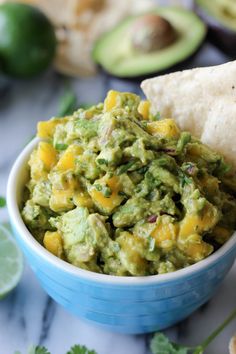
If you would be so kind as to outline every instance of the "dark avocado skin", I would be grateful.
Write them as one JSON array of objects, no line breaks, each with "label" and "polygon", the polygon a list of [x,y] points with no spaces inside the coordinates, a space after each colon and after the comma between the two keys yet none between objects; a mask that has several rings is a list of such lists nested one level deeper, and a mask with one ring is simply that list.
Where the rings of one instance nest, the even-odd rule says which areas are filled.
[{"label": "dark avocado skin", "polygon": [[171,73],[176,71],[180,71],[185,69],[189,66],[190,67],[193,60],[198,54],[201,50],[204,44],[205,44],[205,40],[203,40],[199,45],[199,46],[194,53],[187,58],[181,62],[165,70],[149,73],[151,74],[142,75],[134,77],[128,77],[122,76],[124,77],[118,77],[110,73],[106,70],[100,65],[98,65],[98,66],[100,70],[105,76],[116,79],[117,80],[124,80],[131,83],[142,83],[140,82],[146,79],[152,78],[155,76],[159,76]]},{"label": "dark avocado skin", "polygon": [[197,4],[197,1],[195,1],[194,6],[194,10],[199,17],[203,20],[208,27],[208,33],[207,38],[217,47],[225,53],[234,59],[236,58],[236,31],[231,30],[227,28],[216,19],[208,14],[202,7]]},{"label": "dark avocado skin", "polygon": [[46,69],[51,62],[54,56],[56,48],[56,39],[53,27],[45,15],[37,9],[28,5],[17,3],[6,3],[0,6],[0,59],[2,72],[10,76],[24,78],[34,76]]}]

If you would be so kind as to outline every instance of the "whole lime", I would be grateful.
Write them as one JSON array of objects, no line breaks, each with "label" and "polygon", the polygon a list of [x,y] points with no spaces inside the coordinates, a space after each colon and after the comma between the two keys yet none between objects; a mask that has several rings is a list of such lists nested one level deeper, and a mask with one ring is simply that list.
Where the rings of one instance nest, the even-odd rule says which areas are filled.
[{"label": "whole lime", "polygon": [[56,38],[53,26],[46,16],[39,10],[29,5],[18,3],[5,3],[0,6],[0,55],[1,71],[11,76],[18,77],[30,77],[38,74],[47,68],[53,59],[55,54],[56,46]]}]

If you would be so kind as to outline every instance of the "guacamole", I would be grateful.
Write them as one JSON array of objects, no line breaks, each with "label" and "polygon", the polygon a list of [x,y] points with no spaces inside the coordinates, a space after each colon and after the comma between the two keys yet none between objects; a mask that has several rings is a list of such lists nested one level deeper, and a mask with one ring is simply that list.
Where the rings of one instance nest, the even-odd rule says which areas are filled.
[{"label": "guacamole", "polygon": [[177,270],[202,260],[216,250],[230,238],[236,225],[236,179],[229,166],[221,156],[187,132],[181,132],[173,119],[160,119],[159,115],[153,115],[150,110],[150,102],[141,100],[136,94],[110,91],[104,102],[86,110],[80,109],[71,116],[56,118],[38,124],[38,136],[41,140],[29,159],[30,177],[25,191],[22,215],[25,223],[32,234],[49,252],[78,267],[96,272],[120,276],[136,276],[160,274]]}]

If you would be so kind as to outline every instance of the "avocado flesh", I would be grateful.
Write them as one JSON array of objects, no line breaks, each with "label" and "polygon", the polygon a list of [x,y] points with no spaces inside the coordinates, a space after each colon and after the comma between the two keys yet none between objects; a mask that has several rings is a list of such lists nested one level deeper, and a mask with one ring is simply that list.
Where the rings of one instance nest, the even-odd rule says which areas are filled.
[{"label": "avocado flesh", "polygon": [[177,33],[177,38],[175,42],[168,46],[162,49],[148,53],[138,53],[132,48],[131,39],[129,36],[133,23],[139,16],[127,18],[111,31],[102,36],[95,45],[93,52],[93,58],[98,63],[107,71],[112,74],[121,77],[134,77],[159,72],[168,69],[177,64],[185,60],[195,52],[202,42],[206,34],[206,29],[204,24],[196,15],[189,11],[181,8],[169,7],[158,8],[150,13],[158,14],[169,21]]},{"label": "avocado flesh", "polygon": [[235,0],[213,0],[209,1],[203,0],[197,0],[196,2],[198,6],[202,8],[209,16],[211,16],[227,28],[236,31],[236,4]]}]

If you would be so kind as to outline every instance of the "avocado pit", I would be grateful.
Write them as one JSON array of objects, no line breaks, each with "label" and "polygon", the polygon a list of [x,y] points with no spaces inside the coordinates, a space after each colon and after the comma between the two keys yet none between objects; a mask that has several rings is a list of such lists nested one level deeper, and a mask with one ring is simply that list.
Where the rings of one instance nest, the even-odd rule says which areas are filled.
[{"label": "avocado pit", "polygon": [[174,42],[177,38],[177,34],[174,28],[169,21],[162,17],[158,15],[154,14],[148,14],[138,18],[135,22],[132,27],[131,34],[131,43],[133,48],[137,51],[143,53],[148,53],[156,51],[164,48],[168,46]]}]

